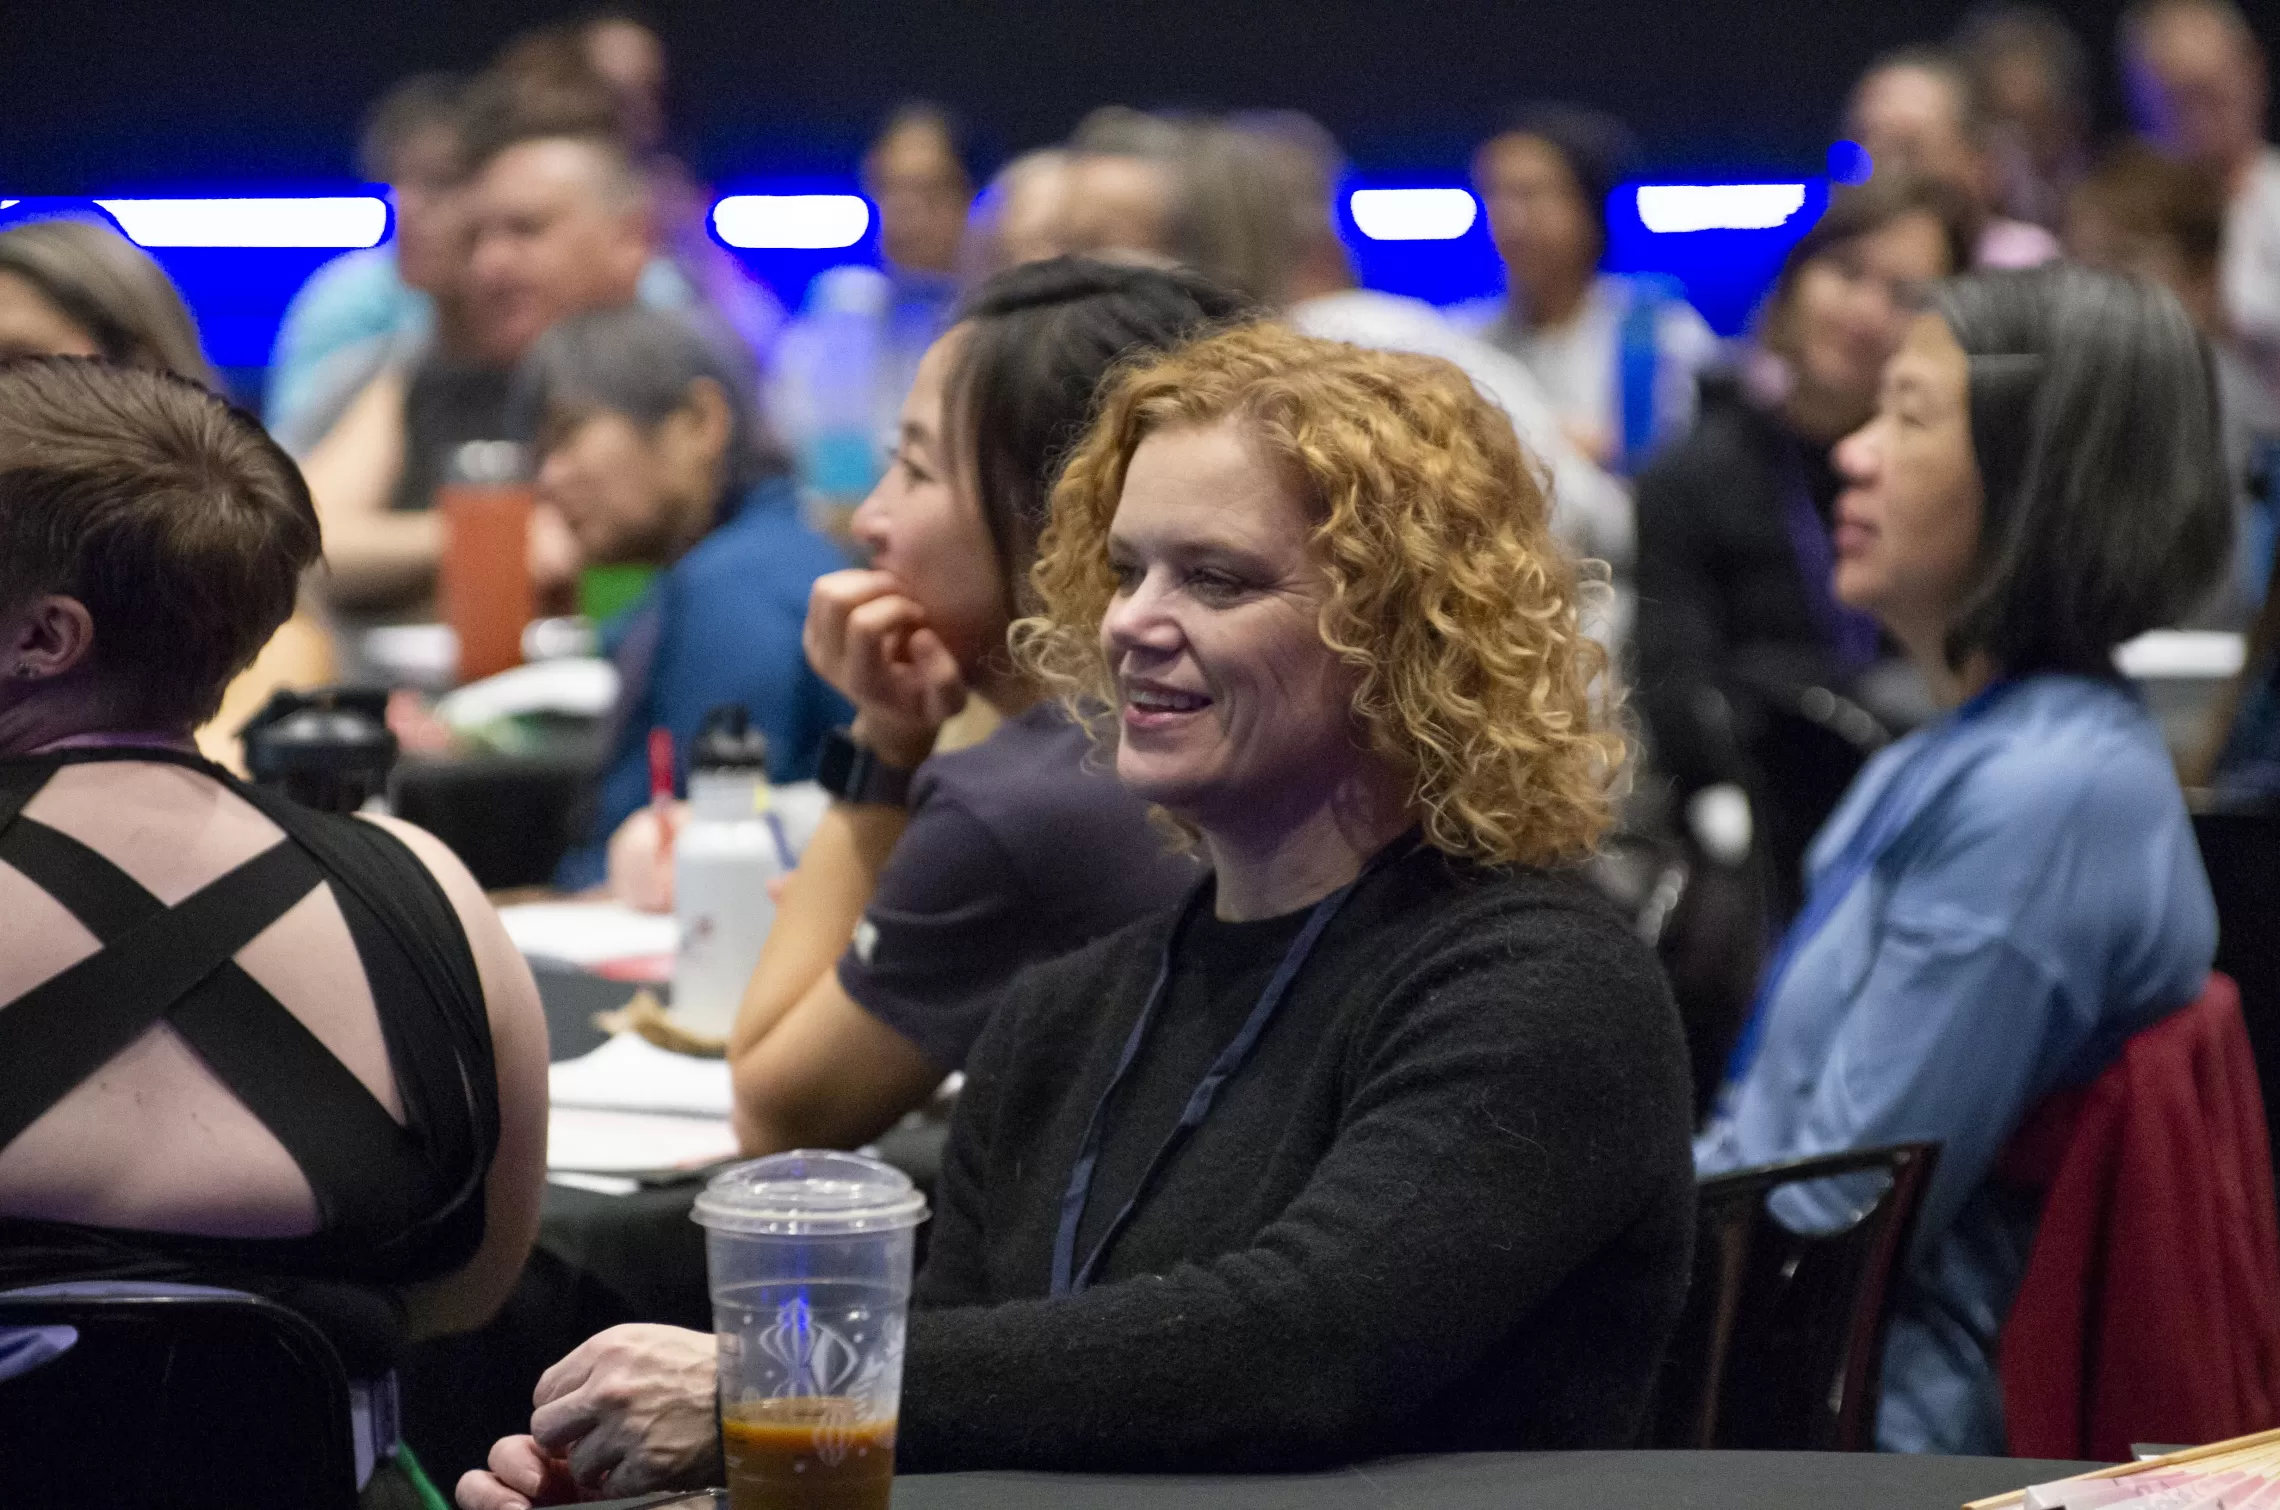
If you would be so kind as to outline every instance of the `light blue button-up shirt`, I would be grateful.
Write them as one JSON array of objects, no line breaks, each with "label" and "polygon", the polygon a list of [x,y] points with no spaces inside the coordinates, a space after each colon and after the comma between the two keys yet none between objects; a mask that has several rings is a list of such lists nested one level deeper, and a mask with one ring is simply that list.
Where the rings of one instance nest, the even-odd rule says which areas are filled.
[{"label": "light blue button-up shirt", "polygon": [[[1796,954],[1767,1006],[1761,1050],[1695,1148],[1701,1173],[1907,1141],[1936,1140],[1943,1146],[1899,1291],[1885,1358],[1878,1444],[1885,1449],[1997,1455],[2005,1450],[1995,1342],[2023,1274],[2040,1207],[2032,1196],[1988,1183],[1991,1165],[2028,1110],[2051,1092],[2091,1080],[2116,1057],[2125,1038],[2196,997],[2215,954],[2216,913],[2172,765],[2154,721],[2123,685],[2048,674],[2019,681],[1973,720],[1936,722],[1883,752],[1864,769],[1807,854],[1808,883],[1827,872],[1886,787],[1922,752],[1914,806],[1875,865]],[[1843,1226],[1858,1184],[1827,1180],[1778,1192],[1775,1214],[1799,1231]]]}]

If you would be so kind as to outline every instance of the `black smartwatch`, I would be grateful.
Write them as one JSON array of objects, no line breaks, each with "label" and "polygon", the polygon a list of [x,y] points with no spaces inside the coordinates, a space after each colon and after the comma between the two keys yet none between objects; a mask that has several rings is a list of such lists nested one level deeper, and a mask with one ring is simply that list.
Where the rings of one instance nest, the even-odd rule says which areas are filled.
[{"label": "black smartwatch", "polygon": [[825,735],[818,755],[817,782],[826,792],[843,801],[863,805],[906,806],[913,773],[884,763],[875,752],[858,743],[847,729],[833,729]]}]

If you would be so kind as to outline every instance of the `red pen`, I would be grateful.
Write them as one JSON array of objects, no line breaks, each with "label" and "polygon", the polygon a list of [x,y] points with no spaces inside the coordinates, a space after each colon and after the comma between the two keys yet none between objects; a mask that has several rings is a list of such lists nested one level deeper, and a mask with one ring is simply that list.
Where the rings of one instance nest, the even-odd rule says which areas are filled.
[{"label": "red pen", "polygon": [[650,784],[650,802],[658,827],[658,862],[661,868],[670,865],[673,844],[672,805],[674,794],[674,745],[670,728],[656,726],[649,732],[647,749]]}]

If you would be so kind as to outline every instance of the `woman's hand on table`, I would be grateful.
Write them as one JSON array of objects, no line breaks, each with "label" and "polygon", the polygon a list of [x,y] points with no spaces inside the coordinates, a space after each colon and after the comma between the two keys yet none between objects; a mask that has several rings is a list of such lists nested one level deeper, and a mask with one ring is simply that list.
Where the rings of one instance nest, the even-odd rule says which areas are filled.
[{"label": "woman's hand on table", "polygon": [[[609,1498],[718,1482],[722,1475],[716,1420],[717,1346],[713,1335],[658,1325],[620,1325],[591,1337],[541,1376],[535,1391],[530,1438],[506,1438],[494,1448],[490,1474],[470,1474],[459,1486],[464,1510],[513,1510],[550,1501],[530,1498],[518,1485],[541,1486],[529,1473],[550,1458],[561,1461],[576,1492],[586,1498]],[[511,1497],[501,1499],[486,1478]]]},{"label": "woman's hand on table", "polygon": [[487,1468],[464,1473],[455,1491],[455,1501],[460,1510],[528,1510],[533,1507],[576,1503],[581,1497],[564,1460],[547,1456],[531,1436],[523,1435],[500,1439],[490,1451]]},{"label": "woman's hand on table", "polygon": [[561,599],[575,595],[579,574],[586,563],[578,541],[558,509],[542,501],[533,506],[526,535],[526,567],[534,589],[541,599]]},{"label": "woman's hand on table", "polygon": [[966,691],[962,670],[938,634],[927,623],[925,612],[890,573],[852,568],[825,575],[814,583],[803,638],[804,651],[817,674],[858,706],[857,737],[889,765],[912,769],[930,753],[939,727],[965,705]]},{"label": "woman's hand on table", "polygon": [[610,837],[606,853],[606,869],[609,892],[614,899],[637,910],[658,913],[674,910],[672,840],[687,819],[687,802],[674,802],[661,820],[656,807],[642,807],[629,816]]},{"label": "woman's hand on table", "polygon": [[[629,817],[612,836],[607,847],[607,894],[611,899],[637,910],[660,914],[674,911],[673,868],[670,839],[661,839],[659,816],[654,808],[642,808]],[[674,835],[687,820],[687,802],[674,802],[662,825]],[[765,882],[770,902],[780,904],[790,876],[777,874]]]}]

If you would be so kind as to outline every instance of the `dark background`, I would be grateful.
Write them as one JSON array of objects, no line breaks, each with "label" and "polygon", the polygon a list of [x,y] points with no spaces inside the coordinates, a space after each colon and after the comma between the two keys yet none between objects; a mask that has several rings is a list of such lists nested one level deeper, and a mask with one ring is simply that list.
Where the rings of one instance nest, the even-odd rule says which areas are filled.
[{"label": "dark background", "polygon": [[[922,95],[952,106],[971,123],[982,163],[1058,137],[1095,104],[1300,107],[1321,117],[1368,170],[1456,175],[1480,129],[1511,101],[1548,94],[1596,103],[1631,120],[1655,165],[1815,172],[1850,79],[1882,49],[1947,35],[1969,0],[1573,0],[1377,0],[805,0],[805,4],[686,0],[637,8],[667,39],[675,70],[676,137],[699,169],[730,186],[741,176],[846,172],[870,124],[896,100]],[[248,183],[335,184],[352,175],[354,125],[365,102],[411,69],[476,66],[517,29],[579,8],[566,4],[352,0],[0,0],[0,190],[21,194]],[[2111,58],[2119,0],[2057,4],[2093,50],[2101,126],[2122,123]],[[2280,51],[2280,3],[2247,5],[2269,47]]]}]

